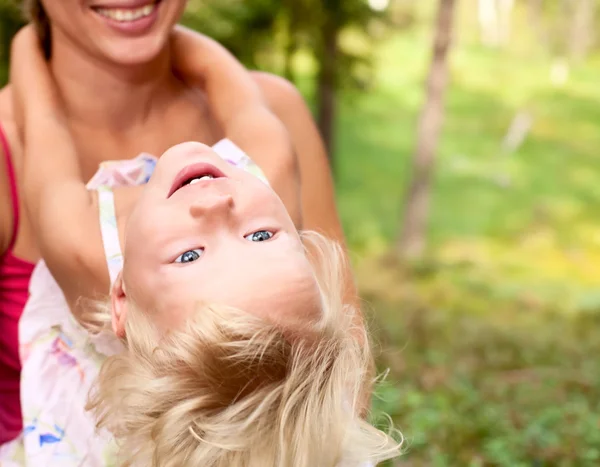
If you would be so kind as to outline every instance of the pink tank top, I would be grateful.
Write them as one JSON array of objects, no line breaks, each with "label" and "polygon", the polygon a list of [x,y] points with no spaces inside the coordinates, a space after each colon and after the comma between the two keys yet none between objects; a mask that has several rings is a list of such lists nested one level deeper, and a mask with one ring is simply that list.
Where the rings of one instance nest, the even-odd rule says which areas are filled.
[{"label": "pink tank top", "polygon": [[17,235],[19,224],[19,209],[16,179],[9,146],[3,131],[0,125],[0,144],[5,155],[11,195],[13,216],[13,231],[8,249],[0,259],[0,445],[17,437],[22,429],[22,418],[20,400],[20,373],[21,369],[18,346],[18,323],[28,297],[28,284],[35,265],[17,258],[12,254]]}]

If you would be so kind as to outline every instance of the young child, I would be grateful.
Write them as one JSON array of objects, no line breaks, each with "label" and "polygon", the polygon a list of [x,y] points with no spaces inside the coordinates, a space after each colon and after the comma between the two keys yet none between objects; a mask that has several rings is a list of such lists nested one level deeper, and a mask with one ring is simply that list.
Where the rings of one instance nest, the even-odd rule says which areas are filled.
[{"label": "young child", "polygon": [[[23,364],[22,395],[25,428],[22,446],[14,447],[27,465],[250,466],[356,466],[393,457],[399,452],[397,443],[361,419],[361,404],[369,384],[370,354],[364,329],[357,325],[357,313],[343,303],[343,266],[339,249],[317,234],[299,234],[299,199],[290,141],[281,124],[271,115],[246,71],[222,48],[209,39],[180,29],[173,38],[174,66],[185,76],[197,76],[228,139],[211,148],[195,142],[172,147],[158,161],[145,154],[132,161],[105,164],[87,186],[81,179],[76,154],[33,31],[26,29],[15,39],[11,75],[24,127],[26,203],[45,262],[39,264],[32,278],[31,297],[19,325]],[[105,270],[110,276],[110,302],[92,308],[89,302],[109,290]],[[92,385],[91,414],[83,409]],[[114,334],[96,332],[108,322]],[[252,156],[265,171],[266,178],[245,154]]]}]

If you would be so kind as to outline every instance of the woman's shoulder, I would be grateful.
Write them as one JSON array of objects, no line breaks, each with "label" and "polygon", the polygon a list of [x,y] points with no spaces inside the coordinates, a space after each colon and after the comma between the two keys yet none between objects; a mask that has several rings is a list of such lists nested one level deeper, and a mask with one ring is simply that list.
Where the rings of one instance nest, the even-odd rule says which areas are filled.
[{"label": "woman's shoulder", "polygon": [[0,130],[4,135],[8,142],[10,154],[7,154],[4,146],[0,144],[0,256],[7,248],[11,239],[13,219],[11,193],[9,187],[9,181],[8,166],[6,161],[9,156],[15,166],[15,153],[19,152],[16,146],[18,143],[17,130],[14,118],[12,100],[10,85],[0,89]]},{"label": "woman's shoulder", "polygon": [[12,89],[10,85],[6,85],[0,89],[0,121],[4,124],[5,120],[14,125],[13,109],[12,94]]},{"label": "woman's shoulder", "polygon": [[[10,84],[0,89],[0,129],[7,139],[11,153],[18,152],[18,148],[19,140],[17,132],[17,128],[14,115],[12,96],[12,90]],[[4,149],[0,145],[0,154],[4,157]]]},{"label": "woman's shoulder", "polygon": [[[8,85],[0,89],[0,129],[7,140],[11,158],[17,174],[20,173],[22,165],[21,152],[21,145],[16,121],[14,113],[13,96],[11,86]],[[0,154],[2,157],[2,164],[5,168],[5,155],[3,150]]]},{"label": "woman's shoulder", "polygon": [[252,72],[252,76],[259,87],[270,109],[283,123],[296,143],[305,139],[312,140],[316,137],[318,138],[318,132],[311,112],[304,98],[295,85],[283,77],[263,72]]},{"label": "woman's shoulder", "polygon": [[251,74],[262,92],[267,102],[274,112],[283,107],[296,106],[301,106],[305,105],[304,99],[294,84],[285,78],[271,73],[256,71],[252,71]]},{"label": "woman's shoulder", "polygon": [[[5,150],[4,145],[0,144],[0,175],[2,182],[7,175],[7,166],[6,162],[7,156],[11,158],[12,164],[18,173],[21,166],[19,157],[21,152],[20,143],[17,126],[14,115],[12,96],[12,92],[10,84],[0,89],[0,129],[5,139],[8,147]],[[8,148],[9,154],[5,153]]]}]

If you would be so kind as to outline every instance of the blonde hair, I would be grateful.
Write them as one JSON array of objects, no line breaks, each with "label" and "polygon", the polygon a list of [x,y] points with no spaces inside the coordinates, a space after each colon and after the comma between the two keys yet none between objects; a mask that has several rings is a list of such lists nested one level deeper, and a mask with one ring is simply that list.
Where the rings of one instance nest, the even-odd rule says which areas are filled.
[{"label": "blonde hair", "polygon": [[110,358],[104,363],[88,406],[96,414],[99,428],[109,428],[119,444],[122,465],[174,467],[189,466],[214,467],[265,467],[269,466],[314,467],[358,466],[367,461],[377,462],[399,455],[400,444],[387,434],[373,427],[359,415],[361,400],[370,384],[371,355],[364,329],[356,324],[355,310],[343,304],[343,256],[338,246],[319,235],[312,233],[302,235],[321,291],[322,311],[320,319],[299,332],[293,332],[243,311],[220,306],[204,306],[180,329],[160,338],[146,314],[134,308],[130,309],[126,327],[126,352]]}]

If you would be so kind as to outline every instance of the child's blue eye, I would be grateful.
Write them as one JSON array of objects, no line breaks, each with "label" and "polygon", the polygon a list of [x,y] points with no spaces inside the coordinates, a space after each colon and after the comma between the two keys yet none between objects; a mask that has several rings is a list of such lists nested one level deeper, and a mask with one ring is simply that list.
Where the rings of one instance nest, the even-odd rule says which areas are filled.
[{"label": "child's blue eye", "polygon": [[185,252],[178,257],[175,261],[175,263],[190,263],[195,261],[199,259],[203,252],[203,249],[193,249],[195,250],[190,250]]},{"label": "child's blue eye", "polygon": [[263,242],[271,239],[274,235],[274,233],[270,231],[265,230],[261,230],[256,232],[255,232],[246,236],[245,239],[252,242]]}]

